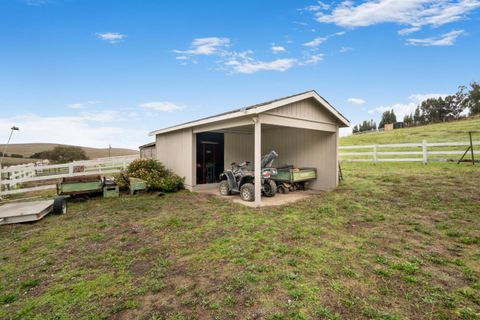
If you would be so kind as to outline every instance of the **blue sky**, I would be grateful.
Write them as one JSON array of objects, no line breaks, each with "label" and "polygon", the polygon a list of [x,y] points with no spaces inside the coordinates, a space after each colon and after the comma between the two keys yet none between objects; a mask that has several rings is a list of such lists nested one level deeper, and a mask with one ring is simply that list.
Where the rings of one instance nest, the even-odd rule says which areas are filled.
[{"label": "blue sky", "polygon": [[426,0],[306,1],[207,1],[101,0],[1,0],[0,8],[0,142],[7,139],[10,125],[16,124],[21,129],[14,137],[13,142],[57,142],[99,147],[136,147],[151,140],[149,131],[252,104],[313,89],[329,101],[354,124],[369,118],[378,120],[382,111],[393,107],[401,117],[427,97],[443,95],[455,92],[458,86],[479,79],[480,25],[480,0]]}]

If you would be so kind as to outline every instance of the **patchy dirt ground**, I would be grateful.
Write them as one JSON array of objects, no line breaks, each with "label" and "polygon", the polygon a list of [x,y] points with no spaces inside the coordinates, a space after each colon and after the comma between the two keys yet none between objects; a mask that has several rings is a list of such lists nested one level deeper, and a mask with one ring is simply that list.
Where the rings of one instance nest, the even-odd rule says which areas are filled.
[{"label": "patchy dirt ground", "polygon": [[474,319],[478,319],[480,308],[480,167],[451,164],[379,164],[344,164],[345,180],[335,192],[321,194],[285,207],[252,209],[211,196],[182,192],[161,197],[153,195],[123,196],[118,199],[95,199],[88,202],[71,204],[69,214],[62,216],[49,216],[40,222],[0,227],[0,319]]}]

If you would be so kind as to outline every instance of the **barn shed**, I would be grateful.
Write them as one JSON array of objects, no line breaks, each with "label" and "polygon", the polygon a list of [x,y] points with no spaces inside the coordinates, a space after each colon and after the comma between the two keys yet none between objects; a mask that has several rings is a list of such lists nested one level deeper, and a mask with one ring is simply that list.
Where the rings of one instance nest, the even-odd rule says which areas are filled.
[{"label": "barn shed", "polygon": [[[149,134],[156,137],[156,159],[185,179],[185,187],[190,190],[195,190],[205,184],[218,182],[219,174],[232,163],[247,160],[253,162],[253,168],[260,168],[261,156],[274,149],[279,155],[276,161],[277,165],[292,164],[299,167],[312,167],[317,169],[317,178],[309,187],[315,190],[331,190],[338,185],[338,150],[339,128],[351,126],[349,121],[315,91],[313,90],[286,97],[238,109],[210,117],[154,131]],[[255,170],[255,203],[261,205],[260,170]]]},{"label": "barn shed", "polygon": [[139,147],[140,154],[140,158],[145,159],[149,159],[156,158],[156,142],[150,142],[152,143],[145,144]]}]

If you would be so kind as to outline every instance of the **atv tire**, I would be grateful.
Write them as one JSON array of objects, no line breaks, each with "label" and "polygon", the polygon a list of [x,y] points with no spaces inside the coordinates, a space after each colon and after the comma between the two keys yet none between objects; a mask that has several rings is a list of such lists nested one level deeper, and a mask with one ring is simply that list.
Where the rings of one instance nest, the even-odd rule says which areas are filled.
[{"label": "atv tire", "polygon": [[240,189],[240,196],[242,200],[251,202],[255,200],[255,188],[253,183],[246,183],[242,185]]},{"label": "atv tire", "polygon": [[231,195],[231,190],[229,184],[227,180],[222,180],[220,183],[219,187],[219,191],[221,195],[226,196]]},{"label": "atv tire", "polygon": [[265,182],[263,186],[263,194],[267,197],[274,197],[277,192],[277,186],[274,180],[269,180]]}]

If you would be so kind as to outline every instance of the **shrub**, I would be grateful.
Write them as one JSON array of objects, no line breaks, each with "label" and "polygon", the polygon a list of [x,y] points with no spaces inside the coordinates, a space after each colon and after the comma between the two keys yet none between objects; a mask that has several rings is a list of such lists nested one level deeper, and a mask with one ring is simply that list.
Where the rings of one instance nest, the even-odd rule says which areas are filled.
[{"label": "shrub", "polygon": [[126,173],[126,172],[123,171],[117,174],[114,174],[114,179],[120,190],[124,190],[128,189],[128,185],[127,181],[128,177]]},{"label": "shrub", "polygon": [[[159,162],[153,159],[138,159],[130,163],[125,173],[125,176],[139,178],[145,180],[149,189],[167,192],[173,192],[183,188],[183,179],[168,169]],[[118,180],[124,180],[123,178]]]},{"label": "shrub", "polygon": [[11,154],[10,157],[15,158],[22,158],[25,157],[21,154]]},{"label": "shrub", "polygon": [[75,146],[59,145],[53,149],[35,153],[29,158],[38,159],[47,159],[54,163],[66,163],[78,160],[88,160],[85,150],[80,147]]}]

